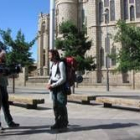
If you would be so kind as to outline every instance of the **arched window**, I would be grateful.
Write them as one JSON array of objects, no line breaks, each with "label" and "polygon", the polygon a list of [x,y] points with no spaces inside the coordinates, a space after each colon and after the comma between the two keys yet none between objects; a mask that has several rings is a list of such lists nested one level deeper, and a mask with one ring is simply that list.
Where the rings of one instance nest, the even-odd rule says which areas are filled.
[{"label": "arched window", "polygon": [[139,18],[140,18],[140,0],[135,0],[136,10],[136,17]]},{"label": "arched window", "polygon": [[104,66],[104,49],[102,47],[100,50],[100,63],[101,67]]},{"label": "arched window", "polygon": [[135,19],[134,6],[131,6],[130,9],[130,21],[134,21]]},{"label": "arched window", "polygon": [[99,2],[99,22],[102,22],[103,20],[103,2],[101,2],[103,1]]},{"label": "arched window", "polygon": [[43,22],[42,25],[41,30],[43,34],[45,31],[45,22]]},{"label": "arched window", "polygon": [[115,4],[114,0],[111,0],[110,3],[110,20],[113,21],[115,20]]},{"label": "arched window", "polygon": [[123,0],[123,12],[124,10],[123,14],[124,16],[124,20],[128,19],[128,0]]},{"label": "arched window", "polygon": [[45,59],[46,61],[45,52],[46,52],[44,48],[43,50],[43,66],[45,66]]},{"label": "arched window", "polygon": [[129,3],[134,3],[134,0],[129,0]]},{"label": "arched window", "polygon": [[104,7],[109,7],[109,0],[104,0]]},{"label": "arched window", "polygon": [[110,39],[108,35],[105,39],[105,45],[106,59],[106,66],[109,67],[110,67],[110,58],[106,56],[109,54],[110,54]]},{"label": "arched window", "polygon": [[85,24],[85,11],[86,10],[82,9],[82,23]]},{"label": "arched window", "polygon": [[106,15],[105,16],[105,23],[109,23],[109,10],[107,8],[105,11]]},{"label": "arched window", "polygon": [[111,54],[115,57],[111,59],[112,66],[115,66],[116,64],[116,57],[115,59],[116,53],[116,47],[114,45],[111,50]]}]

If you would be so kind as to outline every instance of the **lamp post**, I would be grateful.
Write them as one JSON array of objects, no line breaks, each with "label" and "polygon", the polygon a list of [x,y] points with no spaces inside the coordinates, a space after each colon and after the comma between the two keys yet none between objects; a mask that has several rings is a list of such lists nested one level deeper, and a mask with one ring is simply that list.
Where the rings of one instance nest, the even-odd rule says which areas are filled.
[{"label": "lamp post", "polygon": [[[50,0],[50,30],[49,37],[50,35],[49,42],[49,49],[54,49],[54,44],[55,30],[54,32],[55,26],[55,0]],[[52,99],[52,94],[50,91],[50,99]],[[52,66],[51,61],[49,64],[49,68],[51,68],[51,64]]]},{"label": "lamp post", "polygon": [[106,60],[106,90],[109,91],[109,59],[108,55],[110,50],[109,49],[108,33],[108,21],[107,16],[108,18],[108,13],[105,11],[103,15],[105,16],[106,30],[106,37],[105,46]]},{"label": "lamp post", "polygon": [[[50,0],[50,30],[49,37],[50,35],[49,42],[49,47],[50,51],[52,49],[54,49],[54,44],[55,30],[55,0]],[[49,67],[51,67],[51,61],[49,64]]]},{"label": "lamp post", "polygon": [[109,70],[108,67],[109,69],[108,64],[108,59],[109,59],[106,53],[106,90],[109,91]]},{"label": "lamp post", "polygon": [[49,48],[52,49],[54,48],[54,37],[55,31],[54,33],[55,25],[55,0],[50,0],[50,35]]}]

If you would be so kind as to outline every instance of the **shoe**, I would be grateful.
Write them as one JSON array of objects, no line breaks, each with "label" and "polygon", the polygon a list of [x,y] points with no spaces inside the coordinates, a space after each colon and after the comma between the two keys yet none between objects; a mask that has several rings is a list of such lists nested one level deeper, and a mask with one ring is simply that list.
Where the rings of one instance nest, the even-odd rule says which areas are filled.
[{"label": "shoe", "polygon": [[57,124],[55,124],[51,126],[50,129],[52,130],[59,129],[61,127]]},{"label": "shoe", "polygon": [[63,123],[61,123],[60,128],[67,128],[68,126],[68,121],[63,121]]},{"label": "shoe", "polygon": [[0,126],[0,133],[3,133],[5,129],[4,128]]},{"label": "shoe", "polygon": [[60,126],[60,129],[66,129],[68,125],[66,124],[64,124]]},{"label": "shoe", "polygon": [[8,126],[10,127],[8,128],[19,127],[20,125],[20,124],[13,122],[11,122]]}]

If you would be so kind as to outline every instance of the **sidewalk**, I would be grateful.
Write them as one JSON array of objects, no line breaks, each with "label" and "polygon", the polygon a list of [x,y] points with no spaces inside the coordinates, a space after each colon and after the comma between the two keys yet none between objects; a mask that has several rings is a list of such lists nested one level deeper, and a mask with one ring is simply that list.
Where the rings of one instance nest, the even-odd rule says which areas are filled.
[{"label": "sidewalk", "polygon": [[[110,88],[110,90],[108,91],[106,91],[106,87],[99,88],[95,88],[90,86],[89,87],[87,86],[83,87],[85,86],[80,86],[77,88],[75,88],[75,91],[78,92],[89,92],[89,93],[93,92],[97,92],[110,93],[119,92],[117,93],[123,92],[140,93],[140,89],[127,89],[123,88],[125,89],[121,88],[120,89],[118,88]],[[28,90],[29,88],[29,90],[32,89],[38,90],[49,91],[45,88],[47,87],[43,85],[44,86],[16,86],[15,89],[24,89]],[[12,89],[12,86],[11,85],[8,87]]]},{"label": "sidewalk", "polygon": [[[52,108],[52,102],[49,97],[49,94],[35,94],[32,96],[38,97],[45,98],[45,104],[41,104],[37,110],[28,110],[23,107],[11,106],[11,112],[15,121],[20,123],[21,126],[17,129],[6,129],[4,133],[0,134],[0,139],[3,140],[39,140],[37,139],[44,140],[99,140],[140,140],[140,115],[139,110],[126,110],[118,108],[103,108],[103,106],[98,104],[86,105],[77,104],[73,103],[68,103],[69,125],[67,130],[55,131],[50,130],[50,125],[54,124],[54,118]],[[78,88],[77,92],[83,94],[89,93],[93,94],[92,89],[84,88]],[[32,87],[19,87],[15,90],[20,90],[18,89],[29,91],[32,89],[40,92],[40,88],[33,89]],[[5,128],[7,127],[4,121],[3,114],[2,116],[2,122]],[[138,95],[138,91],[136,92],[129,91],[129,93],[132,94],[134,93]],[[95,91],[101,94],[102,91]],[[28,95],[24,93],[25,97]],[[121,94],[122,91],[118,93]],[[125,91],[126,94],[128,91]]]}]

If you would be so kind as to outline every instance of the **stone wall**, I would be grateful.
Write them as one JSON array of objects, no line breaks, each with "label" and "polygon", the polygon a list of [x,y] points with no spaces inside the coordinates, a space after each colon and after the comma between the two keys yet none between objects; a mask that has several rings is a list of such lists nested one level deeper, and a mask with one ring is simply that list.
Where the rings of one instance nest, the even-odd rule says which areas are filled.
[{"label": "stone wall", "polygon": [[[115,72],[115,71],[110,69],[109,72],[109,83],[110,87],[114,88],[118,88],[135,89],[140,89],[140,72],[135,71],[131,71],[127,73],[122,74],[122,73]],[[16,87],[19,86],[32,86],[45,87],[47,82],[48,82],[49,78],[48,76],[44,76],[28,77],[27,73],[28,73],[27,69],[23,68],[23,72],[19,74],[17,78],[15,78],[15,83]],[[97,71],[91,71],[93,72],[87,71],[86,72],[83,77],[83,82],[78,85],[81,86],[89,86],[97,88],[105,88],[106,86],[106,69],[105,69],[100,72],[101,76],[101,82],[97,82]],[[13,86],[13,79],[11,78],[9,78],[9,86]]]},{"label": "stone wall", "polygon": [[[120,88],[133,89],[140,89],[140,72],[136,72],[132,71],[127,73],[122,73],[124,74],[117,72],[116,72],[113,70],[109,70],[109,85],[112,87]],[[83,86],[91,86],[96,88],[97,87],[101,87],[99,88],[103,87],[102,88],[106,86],[106,74],[107,74],[105,69],[101,71],[101,81],[100,83],[96,81],[97,73],[97,71],[90,72],[86,72],[86,74],[82,77],[84,78],[82,83],[78,85]]]},{"label": "stone wall", "polygon": [[[15,80],[15,85],[18,86],[26,86],[26,84],[28,72],[27,68],[22,68],[22,72],[16,75]],[[9,86],[13,86],[13,79],[11,75],[9,79],[8,77]]]}]

